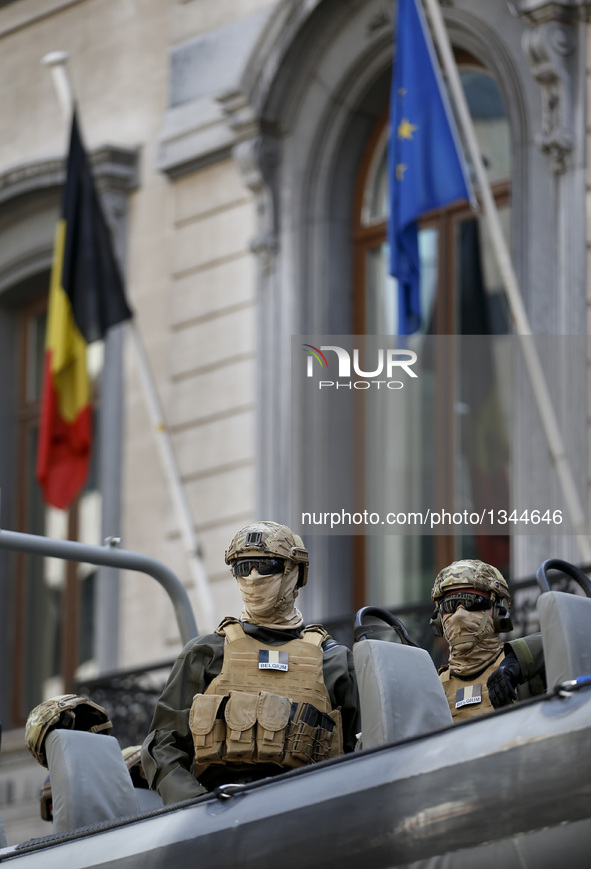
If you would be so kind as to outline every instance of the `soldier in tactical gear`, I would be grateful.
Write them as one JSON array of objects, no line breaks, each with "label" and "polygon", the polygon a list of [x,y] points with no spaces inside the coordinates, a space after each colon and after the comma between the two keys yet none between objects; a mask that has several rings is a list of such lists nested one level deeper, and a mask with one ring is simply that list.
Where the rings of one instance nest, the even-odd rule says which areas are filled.
[{"label": "soldier in tactical gear", "polygon": [[536,634],[504,644],[499,635],[513,629],[510,614],[510,593],[505,579],[495,567],[478,560],[460,560],[446,567],[437,575],[432,591],[432,599],[437,607],[430,621],[435,634],[446,638],[449,646],[449,663],[440,669],[439,673],[455,722],[487,712],[517,698],[542,693],[545,689],[541,635]]},{"label": "soldier in tactical gear", "polygon": [[294,604],[300,588],[307,583],[308,553],[301,539],[286,526],[262,520],[238,531],[224,557],[238,583],[243,603],[240,619],[225,617],[213,634],[198,637],[185,646],[177,660],[155,710],[150,732],[142,748],[143,765],[150,787],[157,789],[166,804],[193,797],[224,783],[251,781],[353,750],[359,725],[357,687],[350,650],[334,641],[319,624],[304,627],[303,616]]}]

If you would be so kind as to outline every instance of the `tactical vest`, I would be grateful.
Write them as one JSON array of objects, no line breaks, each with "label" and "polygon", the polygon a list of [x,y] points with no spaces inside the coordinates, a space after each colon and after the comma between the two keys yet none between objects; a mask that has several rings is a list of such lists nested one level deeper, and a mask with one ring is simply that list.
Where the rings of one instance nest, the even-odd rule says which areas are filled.
[{"label": "tactical vest", "polygon": [[440,678],[446,694],[454,723],[488,712],[493,711],[494,708],[489,698],[487,684],[487,680],[494,670],[498,668],[505,656],[503,652],[481,673],[472,682],[468,679],[462,679],[454,675],[448,666],[439,671]]},{"label": "tactical vest", "polygon": [[291,640],[280,646],[268,645],[246,634],[237,619],[225,618],[218,629],[226,638],[221,672],[208,686],[203,694],[195,694],[191,708],[189,722],[195,749],[195,774],[198,778],[210,764],[246,764],[255,763],[276,764],[282,767],[295,767],[315,762],[343,753],[340,709],[332,710],[329,693],[324,683],[322,643],[328,635],[321,626],[313,625],[303,629],[301,638]]}]

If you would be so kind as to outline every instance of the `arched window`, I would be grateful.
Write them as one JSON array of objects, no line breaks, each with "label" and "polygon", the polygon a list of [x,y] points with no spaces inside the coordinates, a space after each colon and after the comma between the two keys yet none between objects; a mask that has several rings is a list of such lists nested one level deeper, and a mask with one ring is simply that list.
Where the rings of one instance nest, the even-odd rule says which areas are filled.
[{"label": "arched window", "polygon": [[[92,459],[86,486],[67,512],[46,505],[35,476],[45,344],[46,315],[55,230],[64,168],[61,159],[37,160],[2,174],[0,214],[0,355],[5,384],[0,425],[0,482],[4,528],[98,545],[105,536],[119,532],[122,386],[122,332],[115,327],[106,338],[107,351],[99,340],[88,346],[87,362],[93,385],[93,440]],[[11,679],[0,680],[0,711],[7,726],[21,726],[33,706],[50,696],[72,690],[77,679],[85,679],[117,665],[117,585],[103,568],[1,550],[0,555],[0,593],[7,606],[0,610],[0,633]],[[132,151],[111,146],[98,153],[97,167],[104,209],[111,217],[114,242],[123,237],[127,205],[126,188],[135,184],[136,154]]]},{"label": "arched window", "polygon": [[[93,566],[37,556],[18,555],[16,563],[14,626],[16,647],[13,692],[13,721],[18,724],[24,721],[29,711],[44,698],[74,689],[74,680],[96,670],[94,658],[95,589],[97,570]],[[88,367],[94,385],[93,396],[94,443],[89,477],[83,491],[66,512],[45,505],[35,474],[43,369],[49,272],[42,272],[11,290],[14,298],[31,296],[30,301],[14,307],[17,329],[18,387],[15,414],[18,449],[16,457],[18,484],[15,502],[18,526],[30,533],[99,544],[101,500],[97,470],[98,444],[99,393],[96,388],[103,370],[103,341],[95,342],[88,347]]]},{"label": "arched window", "polygon": [[[370,498],[373,485],[379,485],[384,460],[398,468],[398,476],[434,506],[442,501],[437,494],[453,492],[457,508],[471,507],[486,496],[486,486],[493,485],[497,491],[497,504],[508,496],[508,438],[500,419],[495,444],[484,465],[474,459],[474,414],[481,412],[473,406],[484,398],[466,395],[461,373],[462,342],[452,336],[502,334],[509,330],[507,309],[501,280],[492,251],[484,217],[473,214],[468,204],[462,201],[423,216],[419,226],[422,322],[419,332],[407,339],[409,349],[422,350],[430,336],[450,336],[443,357],[435,360],[421,383],[420,398],[405,397],[403,414],[398,403],[396,419],[387,418],[393,411],[383,402],[368,400],[365,415],[365,492]],[[356,538],[357,585],[355,601],[389,606],[428,596],[436,570],[459,557],[478,557],[506,571],[509,563],[509,538],[495,535],[449,536],[399,535]],[[386,229],[388,210],[387,146],[388,120],[386,108],[370,137],[360,169],[356,199],[354,241],[355,257],[354,330],[356,334],[398,334],[396,281],[388,275]],[[509,234],[511,170],[510,130],[502,92],[492,75],[473,55],[458,55],[460,74],[485,164],[505,233]],[[487,401],[500,408],[503,376],[502,360],[490,357],[484,366],[489,374]]]}]

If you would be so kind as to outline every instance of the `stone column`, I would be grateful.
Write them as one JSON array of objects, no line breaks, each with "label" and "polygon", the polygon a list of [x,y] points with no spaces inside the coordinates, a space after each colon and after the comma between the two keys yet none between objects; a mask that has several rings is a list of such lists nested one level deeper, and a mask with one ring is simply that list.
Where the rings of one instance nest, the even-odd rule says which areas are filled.
[{"label": "stone column", "polygon": [[[585,334],[587,302],[586,234],[583,230],[586,211],[585,193],[586,135],[586,21],[591,5],[583,0],[559,0],[553,3],[542,0],[519,0],[516,11],[529,25],[523,36],[522,47],[533,76],[539,85],[542,110],[541,129],[535,130],[535,143],[548,158],[548,171],[553,175],[553,213],[548,215],[554,234],[555,264],[551,293],[542,294],[530,293],[529,312],[534,333],[563,336]],[[586,508],[588,500],[588,469],[589,439],[586,433],[587,373],[584,364],[571,366],[568,348],[560,365],[548,374],[549,385],[575,479],[580,481],[579,494]],[[516,537],[514,562],[516,575],[528,574],[544,558],[554,556],[580,562],[580,554],[574,538],[553,534],[550,528],[546,535]],[[518,451],[536,451],[552,479],[536,481],[534,492],[543,502],[540,506],[552,508],[561,498],[561,492],[547,458],[547,449],[536,430],[537,410],[533,408],[526,427],[520,429]],[[524,383],[522,387],[525,395],[529,385]]]},{"label": "stone column", "polygon": [[254,195],[257,218],[257,230],[250,246],[257,259],[257,314],[255,328],[256,354],[256,462],[257,474],[256,512],[258,516],[288,523],[290,516],[291,469],[290,462],[291,435],[290,368],[290,351],[285,352],[285,341],[289,346],[291,332],[289,318],[278,272],[278,241],[279,235],[278,198],[279,142],[273,130],[265,128],[243,94],[237,90],[222,95],[219,99],[235,138],[233,155],[247,186]]}]

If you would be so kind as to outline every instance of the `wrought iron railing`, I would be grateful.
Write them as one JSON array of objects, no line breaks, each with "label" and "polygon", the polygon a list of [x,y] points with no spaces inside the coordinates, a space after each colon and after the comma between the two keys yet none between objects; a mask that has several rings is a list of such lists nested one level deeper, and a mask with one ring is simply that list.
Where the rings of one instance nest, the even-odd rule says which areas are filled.
[{"label": "wrought iron railing", "polygon": [[[113,733],[123,747],[141,743],[149,731],[153,710],[173,663],[171,660],[136,668],[119,671],[90,680],[81,681],[74,687],[77,692],[89,697],[106,708],[113,723]],[[447,661],[447,644],[443,640],[434,636],[428,623],[434,607],[429,601],[420,601],[415,603],[398,606],[392,611],[404,624],[414,641],[429,652],[437,667]],[[506,638],[516,638],[539,630],[536,603],[540,591],[534,576],[511,583],[513,632]],[[335,639],[350,647],[353,642],[353,612],[336,618],[324,620],[324,626]],[[568,577],[558,574],[552,582],[553,589],[581,594],[581,587]],[[393,630],[391,638],[387,633],[380,636],[386,639],[397,639]],[[591,569],[591,565],[582,568],[587,574]]]},{"label": "wrought iron railing", "polygon": [[150,724],[157,700],[161,693],[174,661],[170,660],[137,668],[118,671],[96,678],[77,682],[74,689],[76,693],[89,697],[108,711],[113,727],[112,734],[118,738],[122,748],[133,745],[141,744],[149,731]]}]

